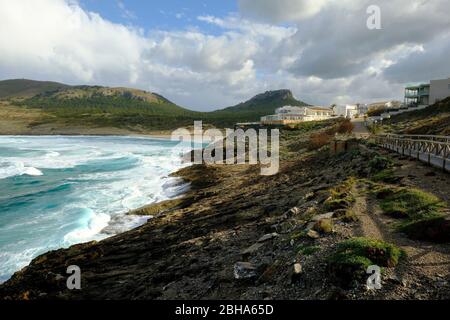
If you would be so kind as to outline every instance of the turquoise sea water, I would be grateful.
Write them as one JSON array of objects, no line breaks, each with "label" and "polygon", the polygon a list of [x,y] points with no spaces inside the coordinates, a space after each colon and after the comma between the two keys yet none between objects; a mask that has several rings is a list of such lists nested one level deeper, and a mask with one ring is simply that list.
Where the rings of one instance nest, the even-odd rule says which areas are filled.
[{"label": "turquoise sea water", "polygon": [[174,141],[134,137],[100,137],[42,136],[36,137],[2,136],[0,140],[0,282],[7,280],[13,273],[26,265],[36,256],[47,251],[83,242],[101,239],[128,230],[145,222],[150,217],[137,217],[124,215],[128,211],[150,203],[175,197],[186,190],[188,186],[178,179],[169,177],[170,173],[182,167],[180,156],[186,149]]}]

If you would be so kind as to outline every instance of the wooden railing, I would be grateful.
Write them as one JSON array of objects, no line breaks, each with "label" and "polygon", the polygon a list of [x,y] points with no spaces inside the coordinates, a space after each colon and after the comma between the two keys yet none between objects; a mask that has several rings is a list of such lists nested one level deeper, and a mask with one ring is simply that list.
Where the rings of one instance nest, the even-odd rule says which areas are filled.
[{"label": "wooden railing", "polygon": [[450,171],[450,136],[418,135],[395,135],[389,134],[387,135],[378,135],[374,137],[377,144],[383,147],[397,152],[403,155],[413,157],[421,161],[426,162],[430,165],[442,168],[445,171]]}]

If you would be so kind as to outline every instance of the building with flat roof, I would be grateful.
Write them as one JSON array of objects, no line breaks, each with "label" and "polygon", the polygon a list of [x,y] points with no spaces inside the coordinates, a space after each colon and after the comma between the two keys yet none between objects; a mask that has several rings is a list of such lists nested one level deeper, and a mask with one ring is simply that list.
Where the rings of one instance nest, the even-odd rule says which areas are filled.
[{"label": "building with flat roof", "polygon": [[275,110],[275,114],[261,117],[261,124],[268,125],[280,125],[300,123],[302,122],[309,121],[325,120],[331,118],[333,115],[333,111],[329,108],[322,107],[316,106],[304,106],[300,107],[296,106],[285,106]]},{"label": "building with flat roof", "polygon": [[405,105],[407,106],[416,105],[414,106],[427,105],[431,105],[450,96],[450,78],[445,79],[435,80],[430,80],[430,84],[423,84],[407,86],[405,89]]},{"label": "building with flat roof", "polygon": [[448,79],[435,80],[431,80],[430,85],[430,95],[429,100],[430,104],[433,104],[438,102],[450,96],[450,78],[446,78]]},{"label": "building with flat roof", "polygon": [[333,107],[334,111],[334,114],[341,117],[350,118],[354,118],[358,113],[358,105],[337,105]]},{"label": "building with flat roof", "polygon": [[357,109],[357,114],[360,116],[364,115],[368,112],[369,108],[369,105],[364,103],[358,103],[357,105],[356,103]]},{"label": "building with flat roof", "polygon": [[415,85],[407,86],[405,89],[405,104],[406,106],[413,105],[429,105],[430,91],[430,84],[418,84],[420,85]]}]

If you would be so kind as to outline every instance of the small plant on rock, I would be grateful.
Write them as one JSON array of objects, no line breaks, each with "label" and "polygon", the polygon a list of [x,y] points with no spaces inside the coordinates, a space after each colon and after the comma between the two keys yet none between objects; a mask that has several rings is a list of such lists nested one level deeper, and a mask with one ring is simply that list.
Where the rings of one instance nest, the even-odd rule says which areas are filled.
[{"label": "small plant on rock", "polygon": [[365,275],[367,268],[372,265],[376,265],[382,267],[395,267],[404,253],[401,249],[392,244],[379,240],[362,238],[353,238],[339,243],[334,254],[327,259],[328,268],[329,272],[335,276],[337,281],[343,285],[348,286],[353,280],[361,280]]},{"label": "small plant on rock", "polygon": [[351,177],[344,182],[340,185],[330,190],[331,195],[324,203],[325,209],[329,211],[333,211],[350,207],[355,200],[354,196],[352,195],[351,191],[356,181],[355,179]]},{"label": "small plant on rock", "polygon": [[317,221],[315,225],[314,226],[314,230],[318,232],[326,234],[327,233],[332,233],[333,231],[333,224],[332,219],[322,219],[318,221]]}]

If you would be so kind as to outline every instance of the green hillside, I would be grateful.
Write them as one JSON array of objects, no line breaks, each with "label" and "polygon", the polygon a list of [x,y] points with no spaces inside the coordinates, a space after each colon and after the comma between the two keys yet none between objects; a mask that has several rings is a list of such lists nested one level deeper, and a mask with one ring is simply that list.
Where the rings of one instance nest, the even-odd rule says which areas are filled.
[{"label": "green hillside", "polygon": [[393,116],[389,119],[385,121],[384,127],[384,131],[406,134],[419,134],[442,135],[450,135],[450,97],[449,97],[425,109],[408,112]]},{"label": "green hillside", "polygon": [[61,83],[45,81],[38,81],[23,79],[14,79],[12,80],[8,80],[0,81],[0,99],[14,97],[31,97],[43,93],[68,88],[69,86]]},{"label": "green hillside", "polygon": [[80,125],[92,127],[113,127],[131,129],[138,126],[144,129],[153,129],[157,130],[173,128],[175,126],[182,126],[191,124],[197,113],[180,107],[159,95],[140,90],[125,88],[112,88],[96,86],[74,86],[58,90],[39,94],[27,99],[13,102],[16,106],[41,109],[50,115],[44,122],[58,120],[70,125]]},{"label": "green hillside", "polygon": [[204,123],[218,127],[233,127],[236,122],[248,122],[259,121],[261,116],[273,114],[276,108],[288,105],[302,106],[307,104],[294,98],[290,90],[281,90],[265,92],[235,106],[211,112],[198,112],[183,108],[157,94],[130,88],[113,88],[98,86],[69,86],[52,82],[43,82],[28,80],[9,80],[0,82],[0,87],[4,93],[0,98],[7,98],[12,105],[22,108],[30,108],[41,111],[45,116],[36,123],[41,124],[57,122],[67,126],[112,127],[133,130],[163,130],[192,125],[195,120],[203,120]]},{"label": "green hillside", "polygon": [[191,114],[193,112],[178,106],[166,99],[158,95],[140,90],[124,88],[111,88],[95,86],[76,86],[52,92],[43,93],[19,102],[20,105],[37,108],[47,109],[52,111],[65,112],[69,112],[73,111],[77,112],[108,113],[144,113],[154,115],[172,115],[170,116]]},{"label": "green hillside", "polygon": [[296,100],[290,90],[282,89],[283,90],[270,91],[257,95],[249,100],[230,107],[212,112],[213,115],[225,117],[230,114],[237,116],[242,120],[239,121],[258,121],[261,116],[273,114],[277,108],[288,105],[295,106],[308,106],[308,104],[302,101]]}]

